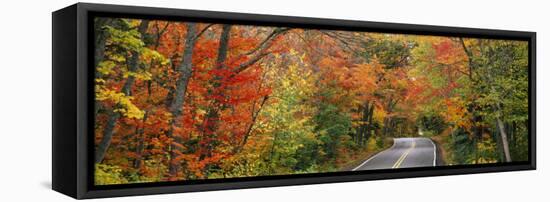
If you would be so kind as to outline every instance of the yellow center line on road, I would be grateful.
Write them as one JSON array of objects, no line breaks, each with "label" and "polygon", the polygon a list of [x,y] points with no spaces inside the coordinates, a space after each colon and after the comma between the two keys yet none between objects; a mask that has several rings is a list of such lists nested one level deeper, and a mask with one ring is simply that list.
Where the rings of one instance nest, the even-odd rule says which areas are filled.
[{"label": "yellow center line on road", "polygon": [[410,152],[410,151],[414,149],[416,144],[416,141],[413,140],[412,146],[404,152],[401,156],[395,163],[392,167],[393,168],[399,168],[399,167],[401,164],[403,162]]}]

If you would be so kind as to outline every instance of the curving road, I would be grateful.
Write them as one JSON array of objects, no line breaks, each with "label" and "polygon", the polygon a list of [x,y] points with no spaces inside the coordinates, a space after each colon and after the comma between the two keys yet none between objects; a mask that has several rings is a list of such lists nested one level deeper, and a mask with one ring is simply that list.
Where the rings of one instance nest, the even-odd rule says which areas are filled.
[{"label": "curving road", "polygon": [[428,138],[394,138],[394,142],[391,147],[371,157],[355,168],[352,171],[361,170],[388,169],[398,168],[425,167],[436,166],[436,147],[432,140]]}]

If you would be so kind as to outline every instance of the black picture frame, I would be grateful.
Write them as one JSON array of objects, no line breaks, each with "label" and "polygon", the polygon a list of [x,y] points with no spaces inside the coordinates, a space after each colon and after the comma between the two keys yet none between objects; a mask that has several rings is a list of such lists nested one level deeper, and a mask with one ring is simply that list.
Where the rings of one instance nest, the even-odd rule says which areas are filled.
[{"label": "black picture frame", "polygon": [[[327,19],[219,12],[97,4],[78,3],[52,13],[52,89],[52,108],[53,112],[52,123],[52,189],[77,199],[122,196],[173,193],[247,188],[326,183],[432,176],[527,170],[536,170],[536,32],[527,32],[420,25]],[[93,137],[94,118],[93,61],[93,46],[92,19],[99,16],[158,19],[184,21],[194,21],[239,24],[276,26],[359,31],[446,36],[456,36],[497,39],[508,39],[529,41],[529,160],[525,162],[501,163],[473,165],[447,166],[428,168],[406,168],[394,170],[353,171],[345,172],[323,173],[244,178],[134,184],[98,186],[93,185],[93,154],[94,150]]]}]

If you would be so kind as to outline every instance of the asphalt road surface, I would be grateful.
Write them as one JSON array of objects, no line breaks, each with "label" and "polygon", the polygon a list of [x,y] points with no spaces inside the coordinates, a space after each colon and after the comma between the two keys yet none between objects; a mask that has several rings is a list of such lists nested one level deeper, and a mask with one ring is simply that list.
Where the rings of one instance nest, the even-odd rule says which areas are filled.
[{"label": "asphalt road surface", "polygon": [[387,169],[399,168],[422,167],[436,166],[436,145],[428,138],[394,138],[394,143],[390,148],[379,153],[371,157],[352,170],[364,170]]}]

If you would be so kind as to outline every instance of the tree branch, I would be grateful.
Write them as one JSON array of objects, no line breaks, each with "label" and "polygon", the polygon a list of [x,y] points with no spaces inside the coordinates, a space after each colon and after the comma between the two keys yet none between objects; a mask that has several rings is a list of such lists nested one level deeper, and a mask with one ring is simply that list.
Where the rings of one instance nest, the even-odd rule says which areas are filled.
[{"label": "tree branch", "polygon": [[235,69],[234,74],[238,74],[243,71],[247,69],[250,66],[254,64],[265,56],[269,54],[270,53],[264,52],[264,51],[268,49],[271,45],[272,42],[277,36],[282,34],[290,30],[290,28],[277,28],[256,47],[253,50],[246,53],[240,56],[255,54],[252,58],[245,62],[240,65]]},{"label": "tree branch", "polygon": [[322,34],[338,41],[344,46],[344,49],[346,49],[351,52],[355,52],[356,49],[360,49],[357,46],[358,43],[361,43],[361,41],[356,41],[353,37],[347,36],[345,36],[334,31],[320,30],[320,31]]},{"label": "tree branch", "polygon": [[473,60],[472,61],[473,56],[472,52],[467,48],[464,41],[462,37],[460,38],[459,39],[461,44],[466,54],[467,54],[469,67],[469,76],[470,80],[473,80],[472,70],[474,65]]},{"label": "tree branch", "polygon": [[202,29],[200,30],[202,31],[199,31],[193,40],[197,40],[199,37],[211,27],[215,24],[209,24]]},{"label": "tree branch", "polygon": [[238,74],[243,71],[247,69],[250,66],[254,64],[258,61],[270,53],[262,53],[255,55],[255,56],[246,62],[241,64],[235,71],[234,74]]},{"label": "tree branch", "polygon": [[250,55],[254,53],[264,46],[265,45],[272,40],[278,35],[291,29],[289,28],[277,28],[261,42],[260,43],[257,47],[251,50],[244,54],[245,55]]},{"label": "tree branch", "polygon": [[[269,97],[268,95],[267,95],[263,97],[262,101],[261,101],[257,111],[254,112],[255,108],[254,110],[255,107],[252,108],[252,118],[251,122],[248,126],[243,139],[242,141],[234,151],[234,153],[239,153],[246,144],[251,132],[262,109]],[[254,105],[256,104],[255,102]]]}]

